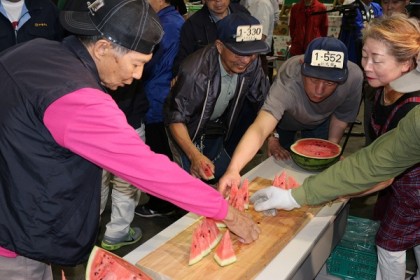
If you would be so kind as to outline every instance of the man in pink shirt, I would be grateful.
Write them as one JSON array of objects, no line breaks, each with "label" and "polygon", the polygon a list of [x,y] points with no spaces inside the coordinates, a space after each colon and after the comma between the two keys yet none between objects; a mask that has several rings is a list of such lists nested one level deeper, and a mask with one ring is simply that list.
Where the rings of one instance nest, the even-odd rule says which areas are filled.
[{"label": "man in pink shirt", "polygon": [[2,88],[0,100],[0,279],[52,279],[50,264],[72,266],[85,262],[95,242],[98,229],[99,215],[101,170],[105,169],[122,178],[142,190],[172,203],[188,211],[218,220],[223,220],[232,232],[238,235],[242,242],[249,243],[259,238],[260,229],[250,218],[230,207],[220,193],[188,174],[165,156],[153,153],[140,139],[110,96],[105,92],[105,88],[114,90],[141,78],[144,65],[151,59],[153,50],[162,37],[162,30],[157,17],[145,0],[97,0],[89,5],[89,12],[64,12],[60,19],[64,27],[78,36],[70,36],[59,42],[42,39],[36,39],[2,53],[0,57],[0,83]]}]

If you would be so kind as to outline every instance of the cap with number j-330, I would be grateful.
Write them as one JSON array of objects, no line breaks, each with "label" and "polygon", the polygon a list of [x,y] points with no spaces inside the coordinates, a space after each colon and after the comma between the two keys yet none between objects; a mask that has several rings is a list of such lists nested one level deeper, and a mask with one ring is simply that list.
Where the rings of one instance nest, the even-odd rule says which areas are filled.
[{"label": "cap with number j-330", "polygon": [[232,13],[221,20],[217,22],[217,29],[218,39],[230,50],[236,54],[242,56],[247,56],[255,54],[264,53],[268,52],[270,49],[268,45],[262,40],[262,26],[257,19],[249,15],[242,13]]},{"label": "cap with number j-330", "polygon": [[338,39],[330,37],[321,37],[313,40],[308,46],[304,56],[304,63],[302,64],[301,71],[304,76],[314,77],[314,78],[336,82],[340,84],[344,83],[347,79],[348,75],[347,63],[348,57],[347,47]]}]

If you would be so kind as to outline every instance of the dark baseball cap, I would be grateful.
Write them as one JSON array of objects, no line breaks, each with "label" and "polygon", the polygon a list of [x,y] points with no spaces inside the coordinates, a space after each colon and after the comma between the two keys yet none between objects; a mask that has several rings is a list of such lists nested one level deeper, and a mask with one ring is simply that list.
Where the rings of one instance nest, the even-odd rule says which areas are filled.
[{"label": "dark baseball cap", "polygon": [[301,71],[304,76],[314,77],[314,78],[336,82],[340,84],[344,83],[347,79],[348,75],[348,70],[347,66],[348,58],[348,53],[347,48],[344,43],[337,39],[332,37],[320,37],[311,41],[311,42],[308,46],[304,56],[304,62],[301,67]]},{"label": "dark baseball cap", "polygon": [[270,50],[269,46],[262,40],[262,26],[258,20],[250,15],[243,13],[232,13],[217,22],[217,27],[218,39],[229,49],[236,54],[243,56],[246,56],[261,53],[265,53]]},{"label": "dark baseball cap", "polygon": [[155,45],[159,43],[163,35],[163,30],[160,24],[157,16],[146,0],[97,0],[93,2],[86,2],[87,7],[87,11],[62,11],[60,15],[60,22],[65,29],[75,34],[88,36],[101,35],[115,43],[131,50],[146,54],[152,53]]}]

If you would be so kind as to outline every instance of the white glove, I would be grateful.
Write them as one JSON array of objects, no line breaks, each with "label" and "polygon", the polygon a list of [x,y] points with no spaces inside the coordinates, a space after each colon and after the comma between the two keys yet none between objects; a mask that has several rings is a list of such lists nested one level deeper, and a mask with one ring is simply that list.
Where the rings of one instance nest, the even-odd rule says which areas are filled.
[{"label": "white glove", "polygon": [[264,189],[260,190],[256,192],[251,196],[250,200],[254,205],[254,209],[257,211],[264,211],[270,209],[278,209],[291,210],[295,208],[300,208],[300,205],[296,202],[291,193],[291,190],[285,190],[281,188],[273,186],[271,186]]}]

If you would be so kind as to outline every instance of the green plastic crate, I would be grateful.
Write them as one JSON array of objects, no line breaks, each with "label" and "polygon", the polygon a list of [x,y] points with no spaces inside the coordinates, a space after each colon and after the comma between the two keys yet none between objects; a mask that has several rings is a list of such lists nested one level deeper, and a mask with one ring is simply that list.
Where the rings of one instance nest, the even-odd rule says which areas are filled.
[{"label": "green plastic crate", "polygon": [[327,260],[327,272],[332,275],[340,277],[344,279],[371,280],[376,280],[377,257],[376,253],[372,253],[351,249],[337,245],[333,252]]},{"label": "green plastic crate", "polygon": [[347,222],[346,230],[343,237],[329,257],[326,264],[328,273],[332,275],[340,277],[344,279],[371,280],[375,280],[376,276],[377,258],[375,239],[376,233],[379,227],[379,222],[352,216],[349,216]]}]

